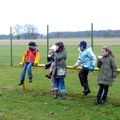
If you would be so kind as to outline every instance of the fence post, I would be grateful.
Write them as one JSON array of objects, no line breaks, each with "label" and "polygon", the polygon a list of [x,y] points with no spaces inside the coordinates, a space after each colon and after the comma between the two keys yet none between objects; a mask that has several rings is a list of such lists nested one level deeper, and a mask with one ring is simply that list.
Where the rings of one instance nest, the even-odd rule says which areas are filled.
[{"label": "fence post", "polygon": [[12,27],[10,27],[10,52],[11,62],[11,66],[13,66],[12,55]]},{"label": "fence post", "polygon": [[93,49],[93,23],[91,23],[91,41],[92,51]]},{"label": "fence post", "polygon": [[47,25],[47,56],[49,52],[49,25]]}]

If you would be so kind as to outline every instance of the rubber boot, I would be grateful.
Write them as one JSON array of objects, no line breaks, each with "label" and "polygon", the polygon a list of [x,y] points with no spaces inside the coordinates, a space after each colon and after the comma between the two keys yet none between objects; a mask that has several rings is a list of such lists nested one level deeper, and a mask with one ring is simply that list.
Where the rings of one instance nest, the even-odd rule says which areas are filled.
[{"label": "rubber boot", "polygon": [[65,100],[66,98],[66,94],[64,93],[62,93],[62,100]]},{"label": "rubber boot", "polygon": [[21,85],[25,82],[23,81],[19,81],[21,82],[17,85]]},{"label": "rubber boot", "polygon": [[87,86],[84,86],[84,91],[83,92],[85,96],[89,94],[91,91],[90,92],[90,88],[87,84]]},{"label": "rubber boot", "polygon": [[84,92],[85,94],[86,89],[84,86],[83,94]]},{"label": "rubber boot", "polygon": [[103,96],[100,103],[101,105],[105,104],[105,101],[107,97],[105,96]]},{"label": "rubber boot", "polygon": [[55,90],[54,93],[54,99],[57,99],[58,95],[58,90]]},{"label": "rubber boot", "polygon": [[98,96],[97,94],[97,99],[95,103],[93,104],[95,105],[99,105],[101,102],[101,96]]},{"label": "rubber boot", "polygon": [[32,78],[29,78],[29,83],[33,82],[32,81]]}]

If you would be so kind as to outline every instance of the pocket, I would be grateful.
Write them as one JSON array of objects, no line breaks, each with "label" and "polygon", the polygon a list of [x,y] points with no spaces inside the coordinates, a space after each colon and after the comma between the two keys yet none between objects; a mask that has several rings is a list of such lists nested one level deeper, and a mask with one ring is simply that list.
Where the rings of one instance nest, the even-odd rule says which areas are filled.
[{"label": "pocket", "polygon": [[58,68],[57,71],[57,76],[65,76],[66,72],[66,69],[64,68]]}]

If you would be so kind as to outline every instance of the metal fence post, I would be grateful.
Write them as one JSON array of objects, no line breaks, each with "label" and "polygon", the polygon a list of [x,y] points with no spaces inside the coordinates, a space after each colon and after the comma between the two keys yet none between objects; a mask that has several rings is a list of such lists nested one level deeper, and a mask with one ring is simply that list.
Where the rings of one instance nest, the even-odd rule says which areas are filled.
[{"label": "metal fence post", "polygon": [[10,52],[11,62],[11,66],[13,66],[12,53],[12,27],[10,27]]},{"label": "metal fence post", "polygon": [[49,52],[49,25],[47,25],[47,56]]},{"label": "metal fence post", "polygon": [[91,41],[92,51],[93,49],[93,23],[91,23]]}]

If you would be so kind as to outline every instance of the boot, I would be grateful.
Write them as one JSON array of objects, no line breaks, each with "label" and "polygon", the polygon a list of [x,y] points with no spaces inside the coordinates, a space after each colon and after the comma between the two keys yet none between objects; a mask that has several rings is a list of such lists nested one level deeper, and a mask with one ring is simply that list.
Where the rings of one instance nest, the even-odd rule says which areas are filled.
[{"label": "boot", "polygon": [[100,103],[101,105],[105,104],[105,101],[107,97],[105,96],[103,96]]},{"label": "boot", "polygon": [[99,105],[101,101],[101,96],[97,95],[97,99],[95,104],[94,102],[94,105]]},{"label": "boot", "polygon": [[44,75],[48,78],[51,79],[52,73],[51,71],[48,75]]},{"label": "boot", "polygon": [[44,76],[48,77],[47,78],[51,79],[51,75],[49,74]]},{"label": "boot", "polygon": [[21,85],[25,82],[23,81],[19,81],[21,82],[17,85]]},{"label": "boot", "polygon": [[85,96],[89,94],[91,91],[88,89],[84,94]]},{"label": "boot", "polygon": [[88,86],[84,86],[84,91],[83,92],[85,96],[91,92],[90,89],[91,88],[87,85]]},{"label": "boot", "polygon": [[32,78],[29,78],[29,83],[32,82]]},{"label": "boot", "polygon": [[54,99],[57,99],[58,95],[58,90],[55,90],[54,93]]},{"label": "boot", "polygon": [[65,100],[66,98],[66,94],[64,93],[62,93],[62,100]]},{"label": "boot", "polygon": [[83,93],[85,93],[86,88],[84,87]]}]

